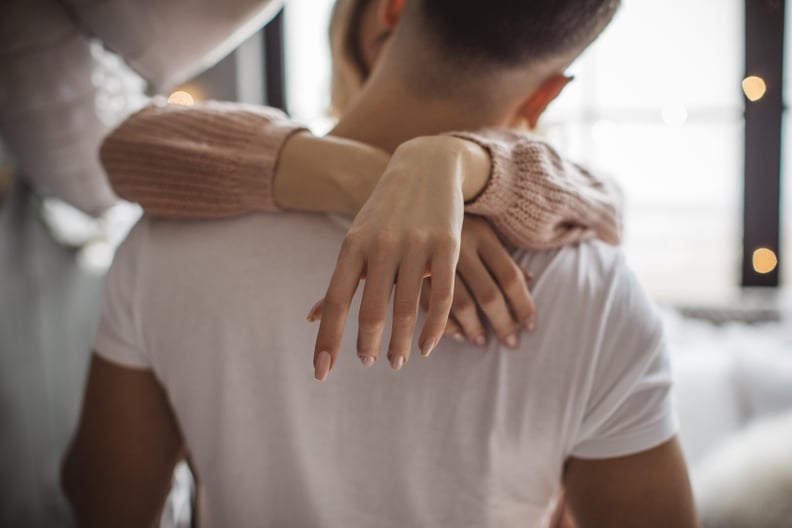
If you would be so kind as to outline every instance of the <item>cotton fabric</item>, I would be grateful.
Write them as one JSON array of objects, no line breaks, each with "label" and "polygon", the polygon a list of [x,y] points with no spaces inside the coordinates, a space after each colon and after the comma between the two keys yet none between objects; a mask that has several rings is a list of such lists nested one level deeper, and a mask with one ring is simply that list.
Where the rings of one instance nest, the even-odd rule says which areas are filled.
[{"label": "cotton fabric", "polygon": [[357,298],[350,314],[339,359],[326,382],[314,381],[312,361],[316,327],[304,321],[308,311],[326,289],[347,225],[323,214],[251,214],[226,220],[181,222],[143,218],[120,250],[106,282],[104,311],[95,352],[122,367],[151,370],[164,387],[182,431],[203,488],[204,526],[399,527],[409,526],[502,527],[542,526],[559,485],[564,461],[570,457],[609,458],[644,451],[669,439],[675,432],[668,358],[659,317],[617,249],[595,240],[551,251],[517,252],[513,256],[536,277],[533,293],[539,310],[537,332],[522,336],[518,350],[505,349],[492,340],[485,350],[444,340],[428,359],[416,353],[398,374],[382,359],[366,370],[355,355]]}]

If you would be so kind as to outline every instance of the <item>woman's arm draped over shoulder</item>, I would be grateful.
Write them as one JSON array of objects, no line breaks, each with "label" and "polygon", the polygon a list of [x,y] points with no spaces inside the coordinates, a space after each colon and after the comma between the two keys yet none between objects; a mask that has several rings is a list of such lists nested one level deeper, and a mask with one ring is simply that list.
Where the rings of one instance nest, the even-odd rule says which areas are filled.
[{"label": "woman's arm draped over shoulder", "polygon": [[515,246],[536,249],[554,248],[586,239],[597,238],[614,245],[620,243],[622,224],[621,218],[622,200],[621,191],[614,182],[599,179],[578,165],[563,160],[553,148],[536,137],[524,132],[498,129],[473,132],[456,132],[454,136],[476,142],[489,151],[493,163],[489,182],[480,195],[466,205],[466,212],[486,217],[504,239]]},{"label": "woman's arm draped over shoulder", "polygon": [[[304,155],[319,148],[320,139],[300,135],[300,141],[286,141],[302,129],[277,110],[230,103],[205,103],[191,107],[151,106],[129,118],[104,141],[101,157],[115,190],[123,198],[140,203],[150,215],[187,218],[219,217],[258,211],[277,211],[275,191],[279,191],[277,203],[289,208],[353,213],[353,205],[372,190],[380,174],[366,175],[366,171],[383,170],[385,161],[376,154],[336,138],[337,145],[324,145],[325,150],[346,148],[342,156]],[[466,208],[466,212],[486,217],[508,242],[519,247],[539,249],[555,247],[596,236],[611,244],[619,243],[621,227],[621,196],[616,186],[598,179],[583,169],[561,159],[554,149],[531,135],[513,131],[493,130],[452,134],[482,146],[491,156],[492,173],[488,184]],[[294,184],[294,173],[280,175],[279,156],[289,154],[289,159],[280,163],[289,172],[299,172],[299,179],[311,178],[311,184]],[[345,160],[340,169],[334,170],[334,160]],[[313,165],[316,173],[306,170]],[[274,185],[277,172],[279,186]]]},{"label": "woman's arm draped over shoulder", "polygon": [[231,216],[245,212],[279,210],[274,200],[273,183],[279,157],[284,144],[295,133],[305,129],[290,121],[282,112],[271,108],[233,103],[211,102],[188,107],[173,105],[150,105],[129,118],[105,139],[99,155],[115,190],[121,198],[140,203],[149,214],[161,216],[187,218]]}]

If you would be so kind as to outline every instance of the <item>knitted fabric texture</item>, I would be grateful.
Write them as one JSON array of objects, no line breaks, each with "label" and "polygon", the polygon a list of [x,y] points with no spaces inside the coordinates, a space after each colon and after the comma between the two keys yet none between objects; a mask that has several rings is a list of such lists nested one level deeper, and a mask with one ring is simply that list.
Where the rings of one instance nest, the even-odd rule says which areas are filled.
[{"label": "knitted fabric texture", "polygon": [[[101,159],[118,196],[141,203],[148,214],[174,218],[211,218],[260,211],[278,211],[273,194],[273,184],[280,152],[291,134],[305,129],[290,121],[282,112],[268,108],[230,103],[204,103],[190,107],[152,105],[132,116],[106,138],[101,150]],[[488,151],[492,160],[491,178],[482,193],[466,205],[465,212],[486,217],[508,244],[528,249],[548,249],[596,237],[612,244],[619,244],[621,232],[621,194],[615,184],[600,180],[579,166],[562,160],[552,147],[528,134],[505,130],[486,130],[477,132],[456,132],[451,135],[475,142]]]},{"label": "knitted fabric texture", "polygon": [[498,129],[473,132],[455,132],[450,135],[476,142],[490,153],[492,168],[490,180],[480,195],[466,205],[465,212],[486,217],[506,242],[518,247],[533,249],[549,249],[592,238],[598,238],[610,244],[618,245],[621,239],[622,225],[622,193],[614,182],[599,179],[578,165],[563,160],[553,148],[537,138],[522,132]]},{"label": "knitted fabric texture", "polygon": [[100,157],[116,193],[123,198],[144,203],[147,214],[174,218],[217,217],[257,211],[279,211],[273,196],[273,182],[281,149],[291,135],[305,129],[290,121],[278,110],[257,106],[212,102],[189,107],[174,105],[150,105],[132,116],[106,138],[100,150]]}]

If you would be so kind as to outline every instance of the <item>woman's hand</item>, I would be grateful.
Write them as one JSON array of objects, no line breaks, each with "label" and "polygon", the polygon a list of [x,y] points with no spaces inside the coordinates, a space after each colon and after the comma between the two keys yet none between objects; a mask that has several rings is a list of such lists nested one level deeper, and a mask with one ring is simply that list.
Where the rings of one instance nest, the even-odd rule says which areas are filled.
[{"label": "woman's hand", "polygon": [[399,370],[409,359],[412,339],[415,329],[423,278],[432,277],[432,290],[428,305],[428,314],[419,339],[419,347],[423,355],[429,355],[444,334],[454,294],[454,278],[459,254],[464,213],[463,188],[466,177],[466,158],[471,152],[467,142],[440,136],[418,138],[407,142],[397,149],[377,186],[356,217],[343,243],[337,264],[321,308],[321,322],[314,352],[315,378],[323,380],[335,363],[351,301],[362,277],[366,279],[359,315],[357,353],[364,365],[371,366],[379,356],[391,294],[395,286],[392,333],[387,356],[394,369]]},{"label": "woman's hand", "polygon": [[[444,334],[459,341],[467,340],[482,347],[487,343],[487,332],[480,318],[480,312],[488,319],[498,338],[505,345],[512,348],[517,346],[520,327],[532,333],[536,323],[535,307],[528,285],[530,274],[518,266],[504,247],[492,227],[483,218],[467,215],[464,220],[451,316]],[[426,279],[422,293],[422,306],[427,309],[431,286],[431,279]]]},{"label": "woman's hand", "polygon": [[[486,220],[476,216],[466,215],[463,223],[460,256],[457,266],[452,307],[444,334],[458,341],[468,341],[479,346],[486,345],[488,335],[481,317],[486,317],[502,344],[513,348],[517,346],[520,328],[533,333],[536,323],[536,310],[528,285],[532,278],[529,272],[520,268],[503,246],[496,233]],[[425,312],[429,310],[431,294],[431,279],[426,278],[421,291],[421,305]],[[308,318],[311,322],[322,318],[322,303],[319,302],[312,310]]]}]

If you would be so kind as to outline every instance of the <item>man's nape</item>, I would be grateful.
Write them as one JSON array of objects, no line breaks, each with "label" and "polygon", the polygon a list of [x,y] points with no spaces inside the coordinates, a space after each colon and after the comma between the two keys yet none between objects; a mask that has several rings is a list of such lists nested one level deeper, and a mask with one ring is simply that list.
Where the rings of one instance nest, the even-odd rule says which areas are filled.
[{"label": "man's nape", "polygon": [[[534,127],[544,110],[560,93],[568,81],[562,72],[607,25],[618,4],[612,0],[570,0],[563,2],[538,2],[530,8],[515,2],[486,3],[481,2],[453,3],[422,0],[382,0],[379,9],[382,24],[392,24],[393,32],[361,94],[331,134],[368,143],[390,151],[403,142],[418,136],[491,127],[509,128]],[[567,30],[578,36],[570,40],[537,28],[546,26],[557,31]],[[503,32],[491,31],[490,27],[506,27],[514,34],[504,39]],[[443,9],[456,13],[449,21],[439,15]],[[578,10],[589,15],[571,15]]]}]

